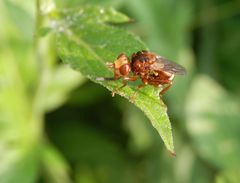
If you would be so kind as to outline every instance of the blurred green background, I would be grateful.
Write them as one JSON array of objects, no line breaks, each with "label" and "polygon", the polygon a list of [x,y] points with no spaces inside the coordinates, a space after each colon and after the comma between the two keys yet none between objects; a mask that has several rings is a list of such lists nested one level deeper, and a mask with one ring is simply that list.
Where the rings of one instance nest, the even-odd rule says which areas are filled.
[{"label": "blurred green background", "polygon": [[[188,69],[188,74],[183,77],[176,78],[174,86],[163,97],[168,107],[168,113],[172,123],[176,157],[170,156],[157,132],[139,109],[124,99],[118,96],[112,98],[109,91],[102,87],[89,81],[78,73],[63,65],[57,55],[53,36],[43,36],[37,44],[35,38],[39,29],[37,21],[42,17],[37,17],[36,10],[40,1],[1,0],[0,5],[0,146],[0,183],[29,183],[34,182],[65,183],[208,183],[240,183],[240,73],[240,2],[236,0],[103,0],[59,0],[55,2],[57,8],[75,8],[87,5],[111,6],[131,17],[135,21],[130,24],[120,26],[133,32],[141,38],[151,50],[179,63]],[[53,7],[52,1],[45,0],[47,7],[42,7],[43,14]]]}]

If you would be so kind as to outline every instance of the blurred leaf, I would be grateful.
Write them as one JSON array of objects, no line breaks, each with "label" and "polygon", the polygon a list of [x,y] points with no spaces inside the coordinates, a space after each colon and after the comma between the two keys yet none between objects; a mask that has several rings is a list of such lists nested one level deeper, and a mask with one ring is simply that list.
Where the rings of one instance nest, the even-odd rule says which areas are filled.
[{"label": "blurred leaf", "polygon": [[[0,161],[1,161],[0,170],[0,182],[3,183],[20,183],[18,182],[26,183],[30,183],[34,182],[37,178],[38,166],[39,168],[38,156],[36,156],[36,149],[28,149],[28,147],[21,146],[15,145],[9,145],[9,143],[3,144],[1,141],[1,148],[0,152],[1,156]],[[2,146],[5,145],[5,147]]]},{"label": "blurred leaf", "polygon": [[216,179],[216,183],[238,183],[240,179],[240,169],[235,169],[237,170],[232,169],[234,170],[227,170],[222,172],[218,175],[217,175]]},{"label": "blurred leaf", "polygon": [[[1,56],[6,60],[10,57],[15,59],[14,62],[16,63],[17,71],[19,73],[18,77],[20,77],[27,89],[31,90],[30,92],[32,95],[32,90],[36,85],[37,72],[36,67],[36,62],[34,61],[33,42],[33,30],[34,24],[33,17],[33,13],[30,8],[34,6],[34,2],[26,1],[22,3],[17,2],[17,0],[5,0],[0,2],[1,20],[0,20],[3,26],[1,26],[0,31],[1,47],[2,53],[6,51],[6,52],[11,51],[11,55],[7,56]],[[25,31],[26,28],[29,31]],[[29,24],[32,23],[32,25]]]},{"label": "blurred leaf", "polygon": [[[0,158],[1,162],[0,169],[0,183],[13,183],[17,182],[30,183],[35,182],[37,178],[39,169],[40,149],[42,130],[42,116],[43,108],[42,103],[37,104],[37,105],[41,106],[36,110],[36,103],[33,102],[39,82],[38,69],[39,63],[35,60],[33,38],[34,16],[33,16],[35,1],[28,1],[22,2],[11,0],[13,1],[1,1],[0,3],[1,19],[4,24],[4,29],[1,28],[0,33],[1,40],[0,45],[0,123]],[[49,53],[43,51],[48,50],[49,46],[47,41],[43,41],[41,53],[41,58],[46,62],[52,59]],[[41,91],[40,101],[44,101],[42,96],[46,93]]]},{"label": "blurred leaf", "polygon": [[12,55],[12,51],[6,48],[1,50],[2,54],[0,56],[0,155],[1,153],[0,160],[1,161],[0,168],[0,182],[6,183],[23,182],[29,183],[33,182],[36,178],[38,169],[38,157],[36,153],[38,149],[39,137],[39,132],[38,123],[40,119],[34,119],[31,112],[31,105],[29,105],[29,100],[26,93],[25,83],[21,79],[15,59],[17,59]]},{"label": "blurred leaf", "polygon": [[69,171],[70,167],[68,167],[68,165],[66,161],[62,156],[58,150],[51,145],[47,144],[45,144],[45,146],[43,150],[43,155],[42,160],[43,166],[43,170],[45,174],[44,178],[45,178],[47,182],[52,183],[68,183],[72,182],[69,175]]},{"label": "blurred leaf", "polygon": [[188,100],[186,108],[187,110],[187,124],[188,130],[199,153],[203,158],[209,161],[219,168],[239,167],[240,140],[239,136],[240,124],[239,103],[235,99],[228,95],[224,89],[220,87],[217,83],[210,78],[203,75],[199,76],[194,80],[193,85],[188,95]]},{"label": "blurred leaf", "polygon": [[[180,145],[176,159],[173,163],[171,168],[173,168],[174,174],[174,180],[170,182],[187,183],[212,183],[211,170],[204,163],[200,161],[193,151],[191,146],[184,142],[183,143],[184,139],[180,139],[183,141],[181,142],[178,141],[178,146],[180,143]],[[172,175],[168,176],[171,177],[171,176]]]},{"label": "blurred leaf", "polygon": [[46,100],[46,108],[48,111],[54,109],[58,107],[66,101],[68,97],[70,92],[84,82],[84,78],[77,72],[72,70],[69,68],[65,66],[60,66],[55,69],[54,69],[51,77],[50,78],[49,85],[47,88],[45,102]]},{"label": "blurred leaf", "polygon": [[240,63],[235,61],[239,59],[239,51],[240,47],[239,43],[240,39],[239,33],[240,27],[238,14],[240,9],[239,2],[237,1],[215,1],[203,0],[195,3],[199,10],[195,13],[197,18],[195,22],[196,26],[201,26],[194,32],[198,33],[196,34],[197,62],[199,67],[198,69],[202,72],[207,73],[215,78],[218,82],[222,84],[232,93],[239,94],[240,89],[238,80],[235,78],[239,76]]},{"label": "blurred leaf", "polygon": [[[120,29],[104,24],[104,22],[112,22],[116,23],[123,22],[127,22],[125,16],[111,9],[95,8],[87,8],[85,9],[80,9],[77,11],[67,11],[61,14],[61,21],[57,21],[59,25],[54,29],[58,31],[57,36],[58,37],[57,42],[58,53],[64,62],[71,65],[75,69],[79,71],[84,75],[91,79],[92,81],[96,82],[95,77],[104,77],[111,76],[112,74],[105,65],[105,61],[114,60],[121,52],[125,52],[127,55],[146,48],[143,43],[134,36]],[[168,150],[174,153],[174,151],[171,127],[166,111],[166,106],[159,100],[158,95],[159,91],[150,86],[139,91],[134,102],[148,117],[161,136]],[[132,87],[126,86],[120,94],[130,100],[132,95],[136,92],[136,87]],[[98,82],[112,91],[121,86],[120,81],[114,82]]]}]

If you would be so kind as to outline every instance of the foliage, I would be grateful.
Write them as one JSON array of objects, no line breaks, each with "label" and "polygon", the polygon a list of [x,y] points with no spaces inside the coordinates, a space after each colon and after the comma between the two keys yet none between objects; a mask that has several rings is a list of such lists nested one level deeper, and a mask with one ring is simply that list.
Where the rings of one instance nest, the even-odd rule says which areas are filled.
[{"label": "foliage", "polygon": [[[185,182],[215,182],[220,183],[239,181],[239,122],[240,118],[239,109],[239,56],[239,5],[238,1],[212,0],[191,1],[161,0],[142,1],[104,0],[72,0],[40,0],[32,1],[4,0],[0,3],[0,23],[0,98],[0,183],[24,182],[51,182],[55,183],[86,182]],[[172,123],[175,148],[178,155],[174,158],[168,154],[159,137],[158,131],[168,150],[174,152],[173,145],[172,131],[165,106],[157,95],[158,91],[151,86],[138,91],[134,104],[127,102],[135,91],[138,83],[131,83],[118,93],[127,99],[117,96],[113,99],[105,88],[112,91],[121,85],[121,81],[113,82],[105,82],[95,81],[96,77],[112,76],[112,71],[107,69],[105,62],[113,61],[119,53],[124,52],[128,55],[146,47],[136,35],[140,36],[151,50],[185,66],[189,72],[186,77],[176,78],[174,85],[163,98],[167,102],[169,116]]]}]

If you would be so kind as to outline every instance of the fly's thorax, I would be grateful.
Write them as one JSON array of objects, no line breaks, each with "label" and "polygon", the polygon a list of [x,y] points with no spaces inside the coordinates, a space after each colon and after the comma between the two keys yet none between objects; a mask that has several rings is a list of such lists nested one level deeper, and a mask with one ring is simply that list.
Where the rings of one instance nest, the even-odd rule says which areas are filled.
[{"label": "fly's thorax", "polygon": [[155,55],[151,53],[146,51],[141,51],[143,52],[139,52],[132,54],[131,61],[134,62],[139,61],[143,63],[149,62],[152,63],[156,60],[156,55]]},{"label": "fly's thorax", "polygon": [[131,67],[133,72],[138,73],[142,72],[143,64],[141,61],[137,60],[131,62]]},{"label": "fly's thorax", "polygon": [[140,52],[134,53],[132,54],[131,61],[131,66],[133,71],[138,73],[140,74],[142,72],[148,72],[148,71],[150,67],[150,65],[152,65],[155,61],[156,60],[156,56],[153,54],[147,51],[138,51]]}]

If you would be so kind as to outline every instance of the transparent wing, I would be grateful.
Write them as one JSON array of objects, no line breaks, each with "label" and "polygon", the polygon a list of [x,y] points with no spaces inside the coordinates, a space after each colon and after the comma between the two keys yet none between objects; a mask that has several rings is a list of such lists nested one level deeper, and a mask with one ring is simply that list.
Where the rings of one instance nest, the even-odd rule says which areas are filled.
[{"label": "transparent wing", "polygon": [[166,71],[167,72],[178,75],[182,75],[186,74],[186,69],[182,66],[174,62],[164,58],[165,57],[158,56],[157,55],[156,60],[151,66],[151,69],[156,70]]}]

